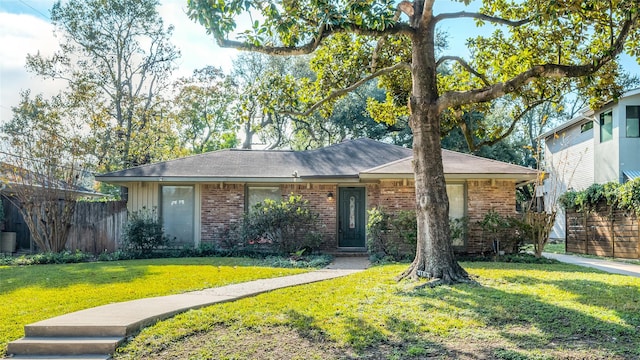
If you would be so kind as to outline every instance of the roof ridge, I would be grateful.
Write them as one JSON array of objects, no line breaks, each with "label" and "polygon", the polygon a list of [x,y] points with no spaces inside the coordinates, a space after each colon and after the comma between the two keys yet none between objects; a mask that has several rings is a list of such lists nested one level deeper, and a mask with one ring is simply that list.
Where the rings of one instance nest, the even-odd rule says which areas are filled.
[{"label": "roof ridge", "polygon": [[406,157],[389,162],[378,166],[361,171],[361,173],[366,173],[371,172],[396,164],[407,160],[408,159],[413,158],[413,155],[411,155]]}]

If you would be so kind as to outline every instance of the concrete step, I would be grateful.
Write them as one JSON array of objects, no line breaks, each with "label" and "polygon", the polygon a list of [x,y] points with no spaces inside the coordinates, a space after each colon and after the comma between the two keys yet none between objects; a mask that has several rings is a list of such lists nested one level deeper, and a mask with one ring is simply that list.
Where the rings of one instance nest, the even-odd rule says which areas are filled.
[{"label": "concrete step", "polygon": [[110,325],[106,326],[79,324],[81,325],[69,325],[65,324],[61,325],[39,325],[39,323],[24,326],[25,333],[25,337],[123,337],[127,336],[127,326],[116,326]]},{"label": "concrete step", "polygon": [[8,343],[7,353],[17,355],[50,355],[57,356],[80,355],[109,355],[114,353],[118,345],[124,341],[124,337],[25,337],[25,338]]}]

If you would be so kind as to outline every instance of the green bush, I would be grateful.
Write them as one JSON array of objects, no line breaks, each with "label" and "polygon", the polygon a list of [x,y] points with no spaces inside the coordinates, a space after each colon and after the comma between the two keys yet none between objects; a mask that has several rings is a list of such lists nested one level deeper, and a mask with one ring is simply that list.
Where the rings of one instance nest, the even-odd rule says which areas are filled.
[{"label": "green bush", "polygon": [[410,258],[414,258],[415,254],[417,237],[417,224],[415,211],[398,211],[394,213],[389,213],[381,208],[373,208],[368,211],[367,234],[367,249],[372,260],[375,261],[399,261]]},{"label": "green bush", "polygon": [[123,239],[123,250],[126,252],[139,252],[144,255],[148,255],[154,250],[167,245],[169,241],[164,232],[155,210],[150,210],[143,208],[143,210],[131,212],[124,228]]},{"label": "green bush", "polygon": [[315,250],[320,246],[324,239],[322,231],[323,224],[319,221],[319,214],[312,211],[307,200],[292,194],[286,200],[278,202],[268,199],[255,205],[243,218],[242,222],[236,231],[236,235],[245,247],[263,251],[284,254],[290,254],[304,248]]},{"label": "green bush", "polygon": [[579,212],[588,211],[593,211],[600,204],[606,203],[611,209],[618,208],[633,211],[637,214],[640,214],[640,177],[621,185],[615,182],[611,182],[603,184],[593,184],[586,189],[581,191],[569,190],[559,197],[559,202],[565,209],[572,210]]},{"label": "green bush", "polygon": [[[504,216],[500,214],[493,209],[487,212],[483,218],[478,224],[482,230],[485,241],[485,248],[494,251],[504,251],[506,254],[519,253],[528,242],[529,226],[526,221],[518,217]],[[499,242],[499,249],[495,248],[494,240]]]},{"label": "green bush", "polygon": [[640,215],[640,177],[626,183],[619,187],[619,207],[627,210],[634,211],[638,215]]},{"label": "green bush", "polygon": [[77,263],[89,261],[93,259],[92,255],[77,250],[76,252],[66,251],[55,253],[51,252],[28,255],[23,255],[19,257],[14,257],[8,256],[4,257],[0,257],[0,265],[27,265],[50,264],[56,264]]}]

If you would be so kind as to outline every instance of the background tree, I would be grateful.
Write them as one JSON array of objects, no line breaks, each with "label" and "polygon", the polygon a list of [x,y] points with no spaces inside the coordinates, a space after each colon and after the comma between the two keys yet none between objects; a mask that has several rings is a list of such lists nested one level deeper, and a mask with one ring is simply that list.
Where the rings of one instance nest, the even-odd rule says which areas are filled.
[{"label": "background tree", "polygon": [[254,53],[247,53],[239,55],[234,61],[231,75],[234,84],[238,91],[234,110],[236,121],[241,127],[243,141],[241,147],[245,149],[251,149],[257,137],[269,149],[288,146],[288,137],[291,133],[291,116],[282,111],[282,103],[294,101],[291,84],[294,78],[305,74],[310,76],[310,72],[306,63],[308,59],[294,60],[288,57],[277,57]]},{"label": "background tree", "polygon": [[[299,55],[329,49],[335,56],[325,63],[330,71],[319,73],[317,80],[327,96],[300,114],[309,114],[325,104],[330,105],[339,97],[376,77],[387,90],[387,102],[378,105],[379,114],[392,122],[403,109],[408,114],[413,136],[414,163],[418,230],[416,259],[402,276],[415,278],[422,277],[437,280],[430,284],[467,281],[468,276],[454,259],[448,217],[449,211],[441,155],[441,122],[457,112],[468,112],[470,107],[490,102],[508,95],[523,100],[544,97],[545,91],[572,83],[592,97],[594,103],[620,91],[615,85],[618,68],[615,60],[625,47],[632,56],[639,56],[638,2],[634,0],[614,0],[607,2],[585,2],[581,0],[554,1],[526,0],[522,1],[484,0],[478,12],[468,11],[435,13],[434,0],[401,1],[397,4],[392,0],[347,1],[261,1],[231,0],[227,1],[189,0],[189,15],[206,27],[220,46],[277,55]],[[475,19],[478,25],[492,24],[498,27],[490,36],[479,36],[467,42],[472,55],[468,60],[458,56],[436,54],[437,26],[447,20]],[[248,13],[255,20],[247,30],[238,30],[236,19]],[[453,63],[450,74],[438,73],[438,67]],[[232,39],[229,35],[240,33],[240,38]]]},{"label": "background tree", "polygon": [[237,92],[233,83],[219,68],[209,66],[202,69],[196,69],[191,77],[179,79],[175,84],[178,93],[174,100],[175,111],[173,116],[178,127],[179,136],[183,147],[194,153],[201,153],[226,148],[236,147],[238,140],[236,135],[237,127],[233,120],[234,116],[232,110],[233,104],[236,100]]},{"label": "background tree", "polygon": [[48,100],[39,95],[33,97],[28,91],[23,93],[20,104],[12,109],[14,117],[2,127],[2,140],[10,145],[11,153],[3,153],[1,167],[2,181],[7,187],[9,194],[6,198],[16,205],[30,231],[32,239],[40,250],[46,252],[59,252],[64,250],[75,210],[77,197],[81,196],[83,183],[86,179],[87,173],[83,167],[86,153],[85,144],[80,135],[81,127],[66,120],[64,114],[65,104],[68,100],[58,97]]},{"label": "background tree", "polygon": [[27,56],[27,69],[40,76],[67,81],[70,103],[81,108],[95,146],[95,153],[101,171],[111,171],[162,159],[170,155],[165,151],[177,143],[171,127],[167,122],[166,104],[159,94],[165,87],[179,53],[169,41],[173,27],[166,28],[157,11],[158,2],[154,0],[129,1],[125,0],[71,0],[64,3],[57,1],[50,12],[56,35],[60,40],[60,50],[48,59],[39,54]]}]

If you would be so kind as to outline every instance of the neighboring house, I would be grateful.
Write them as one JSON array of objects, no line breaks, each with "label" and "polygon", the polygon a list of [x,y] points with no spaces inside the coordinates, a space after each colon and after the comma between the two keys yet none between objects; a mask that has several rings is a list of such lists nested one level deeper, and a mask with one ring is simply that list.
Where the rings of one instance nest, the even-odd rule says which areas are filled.
[{"label": "neighboring house", "polygon": [[545,182],[544,197],[547,207],[555,206],[557,210],[556,222],[550,235],[551,239],[565,239],[566,229],[564,210],[557,204],[557,198],[569,189],[582,190],[595,183],[617,182],[622,183],[640,176],[640,88],[624,93],[616,102],[611,102],[596,110],[585,110],[569,121],[540,136],[544,141],[545,166],[549,173],[549,177]]},{"label": "neighboring house", "polygon": [[[220,244],[230,226],[239,222],[244,212],[254,204],[267,198],[280,200],[292,193],[302,195],[319,215],[325,226],[323,250],[365,250],[367,209],[383,207],[390,211],[415,210],[415,197],[412,161],[412,150],[367,139],[357,139],[315,150],[303,151],[249,150],[227,149],[100,175],[97,180],[128,187],[128,210],[133,211],[158,207],[167,234],[185,244],[196,245],[203,243]],[[491,208],[505,215],[514,215],[516,207],[515,188],[536,178],[536,170],[455,152],[443,150],[443,160],[452,217],[468,216],[473,228],[468,239],[456,244],[459,251],[480,252],[485,250],[477,223]]]}]

